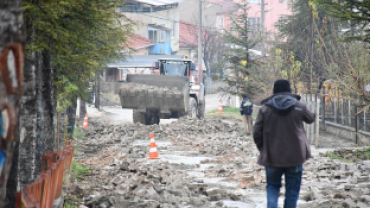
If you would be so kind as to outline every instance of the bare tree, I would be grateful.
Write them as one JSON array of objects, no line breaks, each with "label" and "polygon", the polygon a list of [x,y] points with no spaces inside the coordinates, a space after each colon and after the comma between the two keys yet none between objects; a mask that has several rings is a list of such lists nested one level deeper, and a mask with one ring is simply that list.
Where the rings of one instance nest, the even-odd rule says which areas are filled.
[{"label": "bare tree", "polygon": [[[213,63],[215,59],[217,54],[217,50],[216,49],[219,43],[220,39],[218,36],[217,32],[211,31],[212,30],[203,29],[202,34],[203,59],[205,66],[207,72],[210,72],[212,64]],[[183,34],[179,34],[185,36],[185,37],[180,38],[180,44],[184,45],[191,50],[193,50],[197,55],[198,51],[198,41],[197,43],[198,37],[198,26],[184,21],[179,22],[183,25],[181,25]]]}]

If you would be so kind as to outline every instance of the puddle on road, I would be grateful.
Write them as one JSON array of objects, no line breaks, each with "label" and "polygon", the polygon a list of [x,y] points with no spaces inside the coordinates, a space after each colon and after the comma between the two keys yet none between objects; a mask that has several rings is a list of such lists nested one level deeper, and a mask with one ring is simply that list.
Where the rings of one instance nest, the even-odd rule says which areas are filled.
[{"label": "puddle on road", "polygon": [[[150,144],[150,140],[135,140],[135,142],[131,145],[136,146],[149,146]],[[168,141],[160,141],[156,140],[155,142],[157,147],[164,146],[171,146],[172,144],[172,142]]]},{"label": "puddle on road", "polygon": [[248,202],[232,201],[224,200],[223,203],[225,207],[240,208],[257,208],[260,206],[256,206],[253,202]]},{"label": "puddle on road", "polygon": [[203,178],[199,178],[204,180],[204,183],[209,184],[214,184],[219,186],[223,188],[234,188],[240,183],[236,182],[231,182],[221,181],[227,178],[221,177],[205,177]]},{"label": "puddle on road", "polygon": [[208,159],[213,159],[210,157],[192,157],[188,156],[170,155],[161,155],[161,159],[169,162],[170,163],[174,164],[178,164],[195,165],[200,164],[201,161]]}]

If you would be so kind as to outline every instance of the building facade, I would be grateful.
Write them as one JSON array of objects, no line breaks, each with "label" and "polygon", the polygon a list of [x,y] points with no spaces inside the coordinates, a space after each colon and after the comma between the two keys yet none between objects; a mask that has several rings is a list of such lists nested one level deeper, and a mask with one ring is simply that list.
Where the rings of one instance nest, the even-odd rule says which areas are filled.
[{"label": "building facade", "polygon": [[116,11],[121,13],[136,23],[134,30],[134,34],[149,39],[155,44],[149,47],[148,55],[170,55],[178,51],[179,47],[179,17],[178,8],[180,0],[130,0],[124,7],[118,8]]}]

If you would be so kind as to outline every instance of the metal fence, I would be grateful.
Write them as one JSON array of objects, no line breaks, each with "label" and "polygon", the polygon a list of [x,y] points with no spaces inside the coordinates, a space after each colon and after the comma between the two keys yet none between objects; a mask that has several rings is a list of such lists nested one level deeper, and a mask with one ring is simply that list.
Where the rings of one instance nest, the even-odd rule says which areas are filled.
[{"label": "metal fence", "polygon": [[301,94],[301,101],[305,102],[308,109],[315,113],[316,114],[316,118],[314,123],[312,124],[308,124],[304,123],[304,125],[306,132],[308,141],[311,145],[315,145],[317,148],[319,145],[319,138],[320,134],[319,123],[319,114],[320,104],[320,100],[317,94]]},{"label": "metal fence", "polygon": [[[317,117],[314,125],[305,125],[307,136],[310,143],[318,147],[319,145],[319,139],[320,129],[325,138],[325,136],[328,125],[333,126],[339,130],[346,130],[347,134],[343,138],[355,137],[353,140],[354,145],[359,145],[359,135],[369,134],[365,132],[370,132],[370,112],[368,108],[360,112],[366,105],[365,103],[359,100],[329,95],[330,94],[326,94],[324,89],[323,93],[311,94],[301,94],[302,101],[305,102],[310,110],[316,113]],[[337,136],[341,137],[339,132]]]},{"label": "metal fence", "polygon": [[64,175],[65,171],[69,169],[70,167],[73,155],[74,149],[70,142],[63,150],[56,153],[49,152],[43,155],[43,173],[38,181],[28,185],[21,190],[21,193],[18,193],[17,202],[17,207],[32,208],[48,208],[52,207],[54,200],[59,197],[62,193],[62,187]]},{"label": "metal fence", "polygon": [[370,113],[368,109],[366,109],[357,115],[355,114],[367,105],[357,100],[351,99],[345,99],[327,95],[321,94],[321,96],[325,98],[325,102],[321,102],[323,106],[320,112],[320,117],[326,121],[328,121],[360,130],[368,132],[370,131]]}]

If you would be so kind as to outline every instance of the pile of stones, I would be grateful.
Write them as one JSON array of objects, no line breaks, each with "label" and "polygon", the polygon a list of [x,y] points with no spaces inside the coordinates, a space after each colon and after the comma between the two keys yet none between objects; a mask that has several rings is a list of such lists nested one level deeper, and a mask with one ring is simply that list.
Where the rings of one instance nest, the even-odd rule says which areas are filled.
[{"label": "pile of stones", "polygon": [[158,87],[156,86],[148,85],[137,83],[129,82],[131,83],[126,83],[122,88],[121,86],[120,93],[122,90],[125,91],[135,89],[135,90],[142,91],[150,90],[158,93],[169,92],[173,91],[171,92],[177,93],[181,91],[175,87],[174,87],[171,89],[170,89],[167,87]]},{"label": "pile of stones", "polygon": [[[69,193],[84,198],[84,206],[93,207],[217,207],[229,207],[223,202],[228,201],[234,201],[253,204],[249,207],[254,207],[250,193],[261,193],[260,198],[265,196],[266,182],[264,168],[256,164],[259,153],[250,137],[242,136],[242,129],[241,122],[237,120],[208,117],[203,120],[182,118],[170,124],[147,126],[139,124],[130,124],[122,126],[106,125],[91,121],[89,127],[85,129],[85,136],[89,140],[75,142],[77,147],[75,155],[76,160],[90,168],[90,173],[79,182],[75,181],[69,184]],[[363,161],[352,163],[347,163],[323,157],[317,157],[305,162],[300,197],[298,207],[370,207],[370,161]],[[153,132],[157,143],[170,143],[166,145],[156,145],[160,152],[169,155],[175,155],[189,157],[206,157],[197,164],[174,163],[164,160],[147,160],[149,149],[150,132]],[[221,179],[219,184],[205,182],[204,178]],[[193,176],[192,171],[202,172],[203,177]],[[282,196],[285,193],[283,180]],[[137,145],[139,141],[144,141],[142,145]],[[208,166],[204,170],[201,166]]]},{"label": "pile of stones", "polygon": [[370,150],[368,149],[341,149],[339,150],[335,150],[331,152],[326,154],[326,156],[338,158],[343,158],[347,160],[354,160],[352,161],[361,160],[369,160],[370,158]]}]

